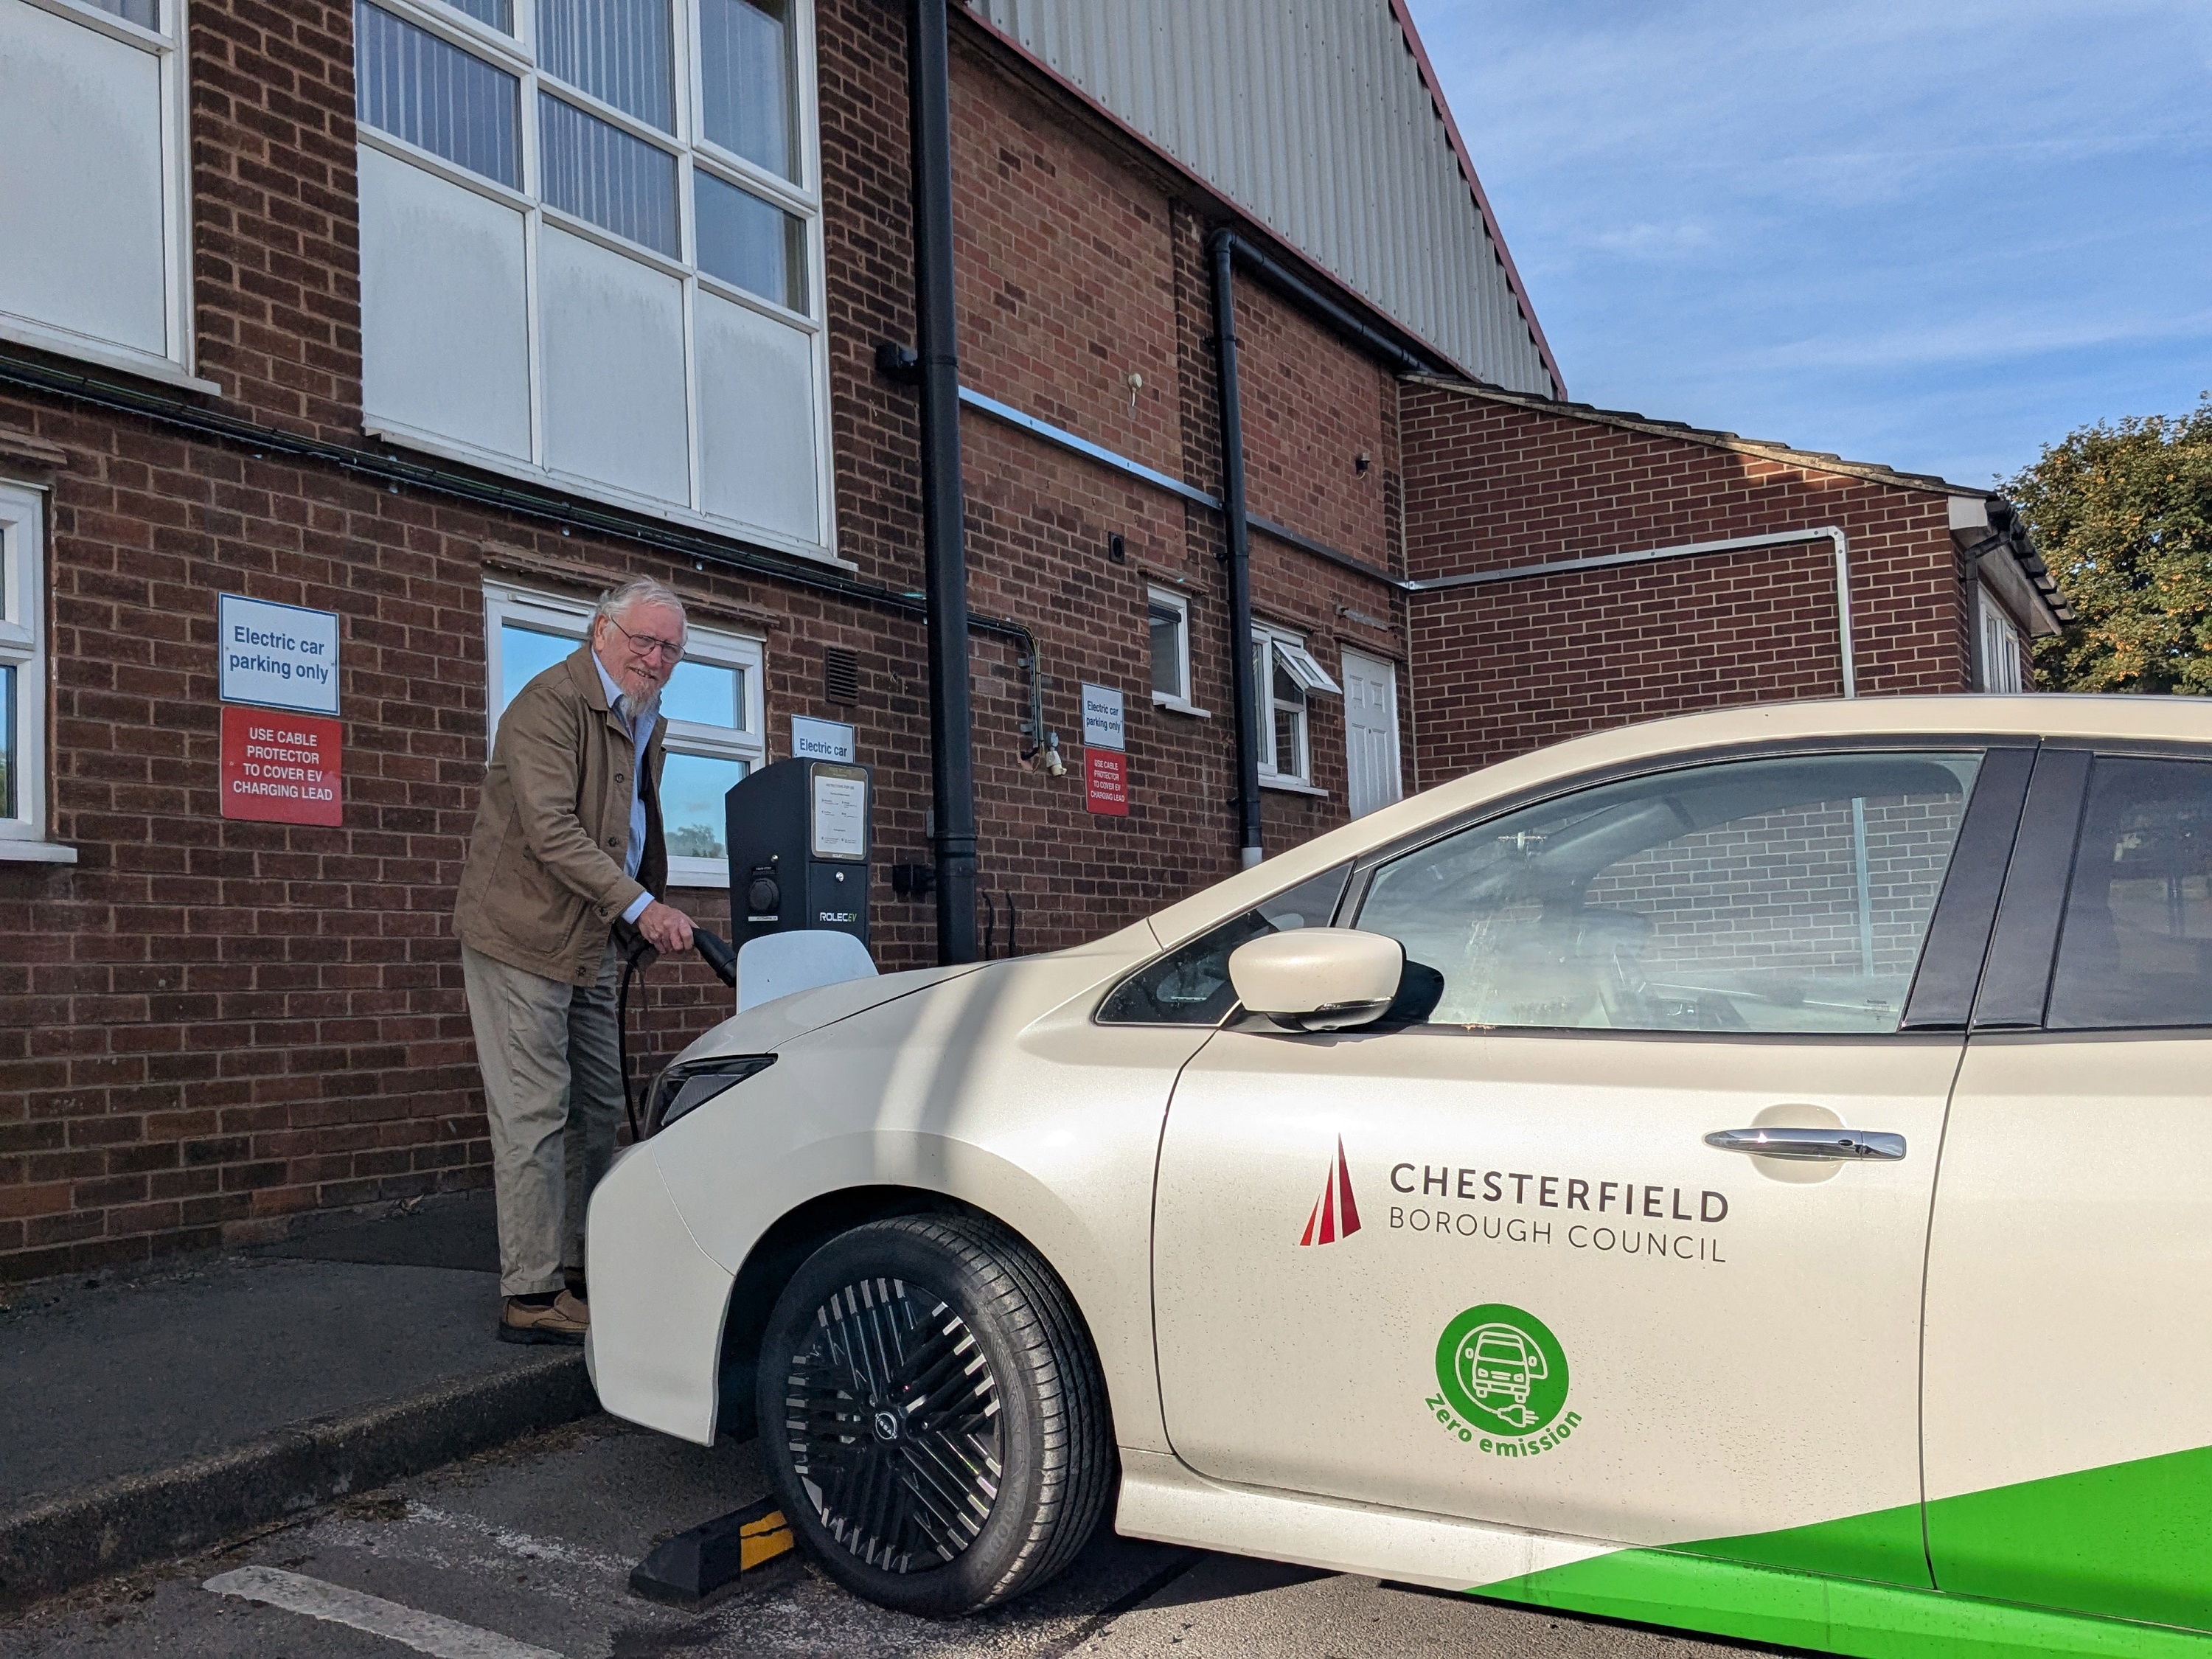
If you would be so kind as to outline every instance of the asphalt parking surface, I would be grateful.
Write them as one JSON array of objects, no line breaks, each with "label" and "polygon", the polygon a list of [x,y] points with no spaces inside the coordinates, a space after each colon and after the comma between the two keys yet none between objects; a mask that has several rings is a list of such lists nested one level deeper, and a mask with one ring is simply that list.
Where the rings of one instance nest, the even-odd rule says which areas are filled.
[{"label": "asphalt parking surface", "polygon": [[[1360,1578],[1121,1540],[1104,1531],[1067,1573],[1036,1595],[973,1619],[939,1623],[896,1615],[854,1599],[796,1556],[765,1567],[735,1597],[698,1616],[663,1608],[629,1593],[628,1571],[657,1540],[764,1495],[750,1442],[703,1449],[597,1418],[320,1511],[202,1556],[107,1581],[18,1614],[0,1628],[0,1659],[176,1656],[178,1659],[392,1659],[424,1650],[464,1659],[754,1659],[757,1656],[992,1656],[994,1659],[1192,1659],[1258,1654],[1286,1659],[1455,1658],[1742,1654],[1744,1649],[1413,1590]],[[230,1573],[232,1585],[278,1595],[289,1607],[204,1587]]]}]

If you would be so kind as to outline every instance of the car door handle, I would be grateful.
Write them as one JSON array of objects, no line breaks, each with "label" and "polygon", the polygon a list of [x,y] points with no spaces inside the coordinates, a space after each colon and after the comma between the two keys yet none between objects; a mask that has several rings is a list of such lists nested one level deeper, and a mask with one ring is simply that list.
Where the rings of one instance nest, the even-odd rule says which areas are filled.
[{"label": "car door handle", "polygon": [[1903,1134],[1833,1127],[1769,1127],[1715,1131],[1703,1137],[1706,1145],[1721,1150],[1778,1158],[1814,1161],[1901,1161],[1906,1155],[1906,1141]]}]

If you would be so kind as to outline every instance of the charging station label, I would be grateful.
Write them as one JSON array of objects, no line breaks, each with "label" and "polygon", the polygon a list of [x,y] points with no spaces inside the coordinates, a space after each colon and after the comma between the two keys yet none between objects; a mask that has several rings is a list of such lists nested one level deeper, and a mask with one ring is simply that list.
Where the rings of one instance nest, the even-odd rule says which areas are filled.
[{"label": "charging station label", "polygon": [[1092,813],[1112,816],[1128,815],[1127,756],[1119,750],[1087,748],[1083,757],[1087,810]]},{"label": "charging station label", "polygon": [[222,816],[227,818],[331,826],[342,824],[341,720],[228,705],[222,709]]},{"label": "charging station label", "polygon": [[331,715],[339,713],[339,619],[336,613],[223,593],[219,596],[219,696],[223,702],[243,702]]},{"label": "charging station label", "polygon": [[1124,750],[1126,747],[1125,699],[1118,689],[1085,683],[1081,685],[1082,708],[1084,721],[1084,744],[1087,749]]}]

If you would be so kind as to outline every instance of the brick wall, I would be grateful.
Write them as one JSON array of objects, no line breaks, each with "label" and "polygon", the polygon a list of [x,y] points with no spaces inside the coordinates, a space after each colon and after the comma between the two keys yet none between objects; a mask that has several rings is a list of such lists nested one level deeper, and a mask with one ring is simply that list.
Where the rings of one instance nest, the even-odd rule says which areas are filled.
[{"label": "brick wall", "polygon": [[189,40],[194,299],[199,374],[221,384],[232,411],[283,428],[341,440],[360,436],[361,374],[352,6],[344,0],[297,0],[282,8],[255,0],[191,0]]},{"label": "brick wall", "polygon": [[[1416,383],[1402,392],[1407,570],[1424,578],[1833,525],[1850,540],[1856,681],[1860,695],[1958,691],[1967,687],[1963,592],[1942,493],[1861,476]],[[1817,542],[1443,592],[1413,601],[1420,778],[1425,785],[1583,732],[1728,703],[1840,695],[1842,667],[1831,545]]]}]

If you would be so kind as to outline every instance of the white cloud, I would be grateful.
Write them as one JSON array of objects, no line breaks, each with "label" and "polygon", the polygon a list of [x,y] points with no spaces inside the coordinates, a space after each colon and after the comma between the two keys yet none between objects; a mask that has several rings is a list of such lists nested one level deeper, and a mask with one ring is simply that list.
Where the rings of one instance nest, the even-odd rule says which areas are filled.
[{"label": "white cloud", "polygon": [[1715,240],[1709,227],[1695,222],[1659,223],[1648,222],[1596,231],[1589,237],[1586,244],[1632,260],[1674,260],[1711,247]]},{"label": "white cloud", "polygon": [[1767,344],[1735,355],[1733,365],[1753,374],[1778,370],[1941,368],[1963,363],[2000,364],[2056,354],[2115,347],[2177,343],[2212,343],[2212,309],[2189,313],[2154,317],[2112,316],[2102,313],[2077,317],[2014,313],[1977,316],[1874,335],[1828,335]]}]

